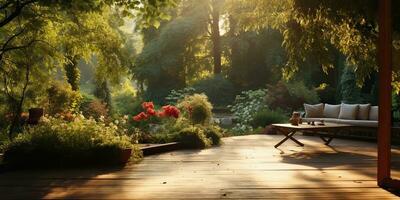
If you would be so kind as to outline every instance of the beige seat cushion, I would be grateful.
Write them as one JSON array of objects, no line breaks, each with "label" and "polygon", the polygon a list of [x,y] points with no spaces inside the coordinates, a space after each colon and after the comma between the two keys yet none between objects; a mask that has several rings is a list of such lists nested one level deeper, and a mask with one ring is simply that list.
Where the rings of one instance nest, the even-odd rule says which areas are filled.
[{"label": "beige seat cushion", "polygon": [[359,108],[357,116],[357,119],[362,120],[368,120],[369,118],[369,114],[371,105],[369,104],[359,104]]},{"label": "beige seat cushion", "polygon": [[341,119],[336,123],[345,124],[346,124],[358,127],[378,127],[378,121],[370,120],[347,120]]},{"label": "beige seat cushion", "polygon": [[322,103],[313,105],[308,104],[304,104],[304,108],[306,113],[305,116],[307,118],[321,118],[323,117],[324,105],[325,104]]},{"label": "beige seat cushion", "polygon": [[359,105],[357,104],[346,104],[342,103],[341,106],[339,115],[339,119],[344,119],[355,120],[357,117],[358,109]]},{"label": "beige seat cushion", "polygon": [[379,109],[378,106],[372,106],[370,107],[369,116],[369,120],[373,120],[378,121],[378,113]]},{"label": "beige seat cushion", "polygon": [[326,104],[324,106],[324,110],[323,114],[325,118],[338,118],[340,111],[340,105],[336,105]]}]

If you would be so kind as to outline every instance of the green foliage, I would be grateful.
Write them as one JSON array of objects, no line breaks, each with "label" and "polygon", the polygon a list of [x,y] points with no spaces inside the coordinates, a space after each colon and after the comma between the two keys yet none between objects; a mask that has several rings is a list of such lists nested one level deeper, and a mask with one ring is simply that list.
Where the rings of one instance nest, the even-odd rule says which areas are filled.
[{"label": "green foliage", "polygon": [[260,111],[259,111],[254,115],[253,119],[250,123],[253,128],[264,127],[265,127],[268,125],[276,123],[281,123],[288,122],[288,115],[282,111],[280,110],[273,111],[273,110],[268,109],[264,109]]},{"label": "green foliage", "polygon": [[170,94],[164,99],[168,102],[167,103],[175,105],[176,104],[180,101],[184,99],[186,96],[193,95],[196,91],[197,90],[192,87],[185,87],[185,88],[178,90],[171,90]]},{"label": "green foliage", "polygon": [[400,95],[395,93],[392,93],[392,104],[393,120],[395,122],[400,122]]},{"label": "green foliage", "polygon": [[212,140],[206,136],[204,129],[201,128],[196,126],[186,128],[180,131],[179,134],[179,140],[184,147],[187,148],[193,148],[198,149],[210,147],[212,144]]},{"label": "green foliage", "polygon": [[208,100],[207,96],[204,94],[194,94],[190,96],[186,96],[181,102],[179,102],[178,106],[180,109],[185,111],[185,114],[191,122],[193,124],[197,124],[206,125],[210,123],[212,116],[212,110],[213,106],[212,105]]},{"label": "green foliage", "polygon": [[[267,1],[263,0],[233,0],[233,5],[228,8],[232,13],[236,13],[238,25],[243,30],[259,30],[269,26],[278,29],[283,35],[283,46],[287,54],[287,60],[283,74],[286,78],[290,78],[298,72],[304,70],[303,68],[305,61],[312,59],[316,60],[326,74],[333,66],[332,53],[337,50],[344,54],[346,58],[356,72],[357,85],[361,85],[368,78],[371,73],[377,70],[376,61],[376,43],[378,27],[377,17],[377,1],[371,0],[355,0],[350,2],[345,0],[330,1],[310,0],[289,0],[285,1],[277,0],[271,0]],[[394,33],[399,32],[399,26],[394,26]],[[395,5],[399,5],[397,1]]]},{"label": "green foliage", "polygon": [[220,145],[221,143],[221,139],[223,136],[223,134],[221,128],[217,126],[206,126],[205,129],[205,133],[206,137],[211,139],[213,145]]},{"label": "green foliage", "polygon": [[211,61],[205,55],[197,54],[204,46],[205,38],[201,37],[207,33],[208,17],[208,13],[203,11],[208,9],[207,5],[208,1],[183,1],[177,9],[171,11],[171,15],[174,16],[170,21],[163,21],[158,30],[143,30],[145,43],[142,51],[138,56],[134,65],[131,70],[135,78],[147,88],[145,92],[145,98],[161,104],[164,99],[172,89],[177,89],[184,88],[190,80],[200,73],[202,69],[206,68]]},{"label": "green foliage", "polygon": [[141,154],[139,149],[131,144],[130,140],[127,136],[118,134],[118,127],[114,125],[108,126],[103,123],[90,119],[86,119],[79,115],[73,122],[67,122],[61,119],[51,118],[43,118],[43,120],[39,125],[27,128],[11,142],[5,146],[4,162],[8,164],[20,167],[35,166],[56,167],[89,165],[96,164],[117,164],[121,156],[121,150],[132,147],[133,151],[132,157],[136,159],[140,158]]},{"label": "green foliage", "polygon": [[103,80],[104,81],[96,81],[95,89],[93,92],[94,96],[95,96],[103,102],[105,103],[107,108],[108,108],[109,112],[112,112],[112,100],[110,88],[108,82]]},{"label": "green foliage", "polygon": [[274,85],[268,85],[268,93],[266,96],[266,102],[270,108],[278,108],[287,111],[291,111],[303,108],[303,103],[307,103],[311,104],[319,102],[319,98],[316,90],[307,88],[302,81],[289,83],[281,81]]},{"label": "green foliage", "polygon": [[95,119],[104,118],[107,122],[109,119],[109,111],[105,103],[95,97],[91,95],[84,94],[83,97],[82,104],[81,102],[80,110],[85,117],[91,117]]},{"label": "green foliage", "polygon": [[229,108],[236,118],[237,122],[231,130],[238,133],[243,133],[254,130],[250,124],[253,120],[254,114],[258,112],[258,111],[267,107],[265,103],[265,98],[267,91],[263,89],[255,90],[244,91],[239,95],[237,95],[233,105],[230,105]]},{"label": "green foliage", "polygon": [[215,76],[195,82],[192,86],[196,91],[198,93],[204,93],[209,99],[212,104],[218,106],[225,106],[231,104],[235,97],[235,93],[236,93],[234,85],[231,82],[220,75],[215,75]]},{"label": "green foliage", "polygon": [[53,81],[47,91],[47,95],[48,103],[46,111],[49,114],[53,115],[58,113],[67,112],[71,112],[75,113],[79,111],[79,109],[82,98],[81,94],[77,91],[73,91],[70,85],[61,82]]},{"label": "green foliage", "polygon": [[361,103],[361,88],[356,85],[356,77],[354,72],[349,68],[345,68],[343,73],[342,74],[340,82],[341,87],[341,91],[342,101],[345,103]]},{"label": "green foliage", "polygon": [[123,84],[117,87],[113,87],[112,93],[112,97],[113,107],[116,113],[120,114],[121,115],[130,115],[141,112],[141,103],[144,102],[140,98],[136,96],[136,91],[129,80],[126,80]]},{"label": "green foliage", "polygon": [[321,102],[332,104],[334,104],[338,103],[337,98],[342,95],[335,93],[337,92],[337,88],[332,87],[334,86],[328,85],[320,85],[320,87],[316,90],[320,99],[321,99]]},{"label": "green foliage", "polygon": [[282,36],[279,31],[268,28],[258,31],[246,31],[238,33],[241,29],[239,29],[236,19],[237,18],[236,14],[232,13],[231,18],[232,18],[229,31],[232,32],[227,37],[230,46],[230,54],[228,58],[230,61],[230,67],[228,70],[228,78],[233,82],[235,86],[241,90],[246,90],[265,87],[265,84],[270,84],[275,82],[281,78],[281,67],[285,61],[285,52],[281,45],[283,40]]},{"label": "green foliage", "polygon": [[77,91],[79,90],[80,78],[80,72],[77,66],[77,62],[76,60],[72,60],[71,63],[66,64],[64,67],[64,69],[66,73],[67,82],[71,85],[72,90]]},{"label": "green foliage", "polygon": [[175,142],[179,141],[179,132],[184,129],[187,128],[191,127],[191,126],[189,122],[186,118],[181,117],[176,120],[174,119],[169,119],[165,121],[160,126],[158,129],[155,133],[149,134],[142,138],[146,140],[142,142],[149,143],[164,143]]}]

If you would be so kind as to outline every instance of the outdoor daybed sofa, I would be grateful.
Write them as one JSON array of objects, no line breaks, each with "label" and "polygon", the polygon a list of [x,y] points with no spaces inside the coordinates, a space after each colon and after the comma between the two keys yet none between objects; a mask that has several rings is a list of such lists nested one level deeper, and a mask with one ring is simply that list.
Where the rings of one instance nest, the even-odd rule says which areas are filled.
[{"label": "outdoor daybed sofa", "polygon": [[369,104],[344,104],[334,105],[321,103],[313,105],[308,104],[304,104],[305,114],[302,118],[303,122],[313,122],[311,121],[319,122],[321,121],[340,124],[346,124],[351,125],[355,127],[363,127],[378,128],[378,106],[372,106]]}]

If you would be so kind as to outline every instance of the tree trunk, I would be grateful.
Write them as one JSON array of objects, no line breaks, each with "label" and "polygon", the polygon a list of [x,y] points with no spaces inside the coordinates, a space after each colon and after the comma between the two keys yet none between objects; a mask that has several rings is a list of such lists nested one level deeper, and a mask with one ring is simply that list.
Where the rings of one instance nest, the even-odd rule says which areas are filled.
[{"label": "tree trunk", "polygon": [[213,68],[214,74],[220,74],[222,70],[221,64],[221,60],[220,37],[219,23],[220,17],[220,9],[218,5],[216,0],[214,0],[213,2],[212,0],[212,4],[211,19],[212,17],[211,24],[211,38],[213,45],[213,50],[212,52],[213,56],[214,70]]},{"label": "tree trunk", "polygon": [[79,90],[80,75],[80,71],[78,68],[78,56],[70,56],[72,57],[68,57],[68,58],[70,62],[66,64],[65,65],[64,67],[67,79],[67,81],[71,86],[72,90],[77,91]]},{"label": "tree trunk", "polygon": [[15,129],[18,125],[20,120],[21,112],[22,114],[22,109],[25,98],[27,88],[29,84],[30,69],[30,65],[28,63],[26,66],[25,83],[22,92],[21,97],[15,109],[14,116],[12,122],[10,126],[9,133],[8,133],[10,140],[12,139]]}]

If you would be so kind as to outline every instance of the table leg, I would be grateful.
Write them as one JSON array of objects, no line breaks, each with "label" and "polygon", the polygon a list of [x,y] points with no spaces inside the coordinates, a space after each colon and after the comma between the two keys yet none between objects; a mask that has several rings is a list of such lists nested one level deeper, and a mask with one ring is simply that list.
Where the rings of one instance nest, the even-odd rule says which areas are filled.
[{"label": "table leg", "polygon": [[328,139],[323,136],[320,136],[320,137],[325,143],[325,145],[329,145],[329,144],[333,139],[333,137],[332,136],[328,137]]},{"label": "table leg", "polygon": [[294,138],[293,139],[293,135],[297,132],[296,131],[292,131],[288,133],[286,133],[282,131],[279,132],[283,133],[286,137],[274,146],[276,148],[278,147],[289,139],[290,139],[296,143],[301,146],[303,146],[305,145]]}]

